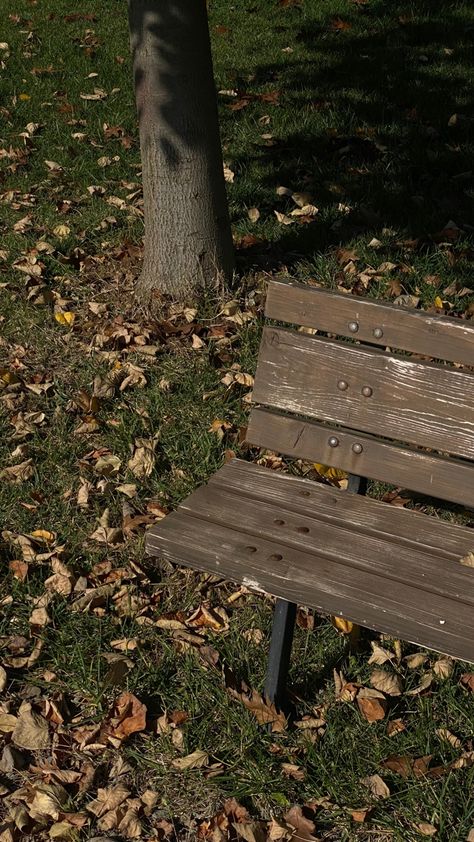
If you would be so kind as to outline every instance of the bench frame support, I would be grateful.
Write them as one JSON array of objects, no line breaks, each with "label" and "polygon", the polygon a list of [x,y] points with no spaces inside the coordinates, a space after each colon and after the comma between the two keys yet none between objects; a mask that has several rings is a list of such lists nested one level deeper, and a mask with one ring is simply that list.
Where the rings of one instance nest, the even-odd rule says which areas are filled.
[{"label": "bench frame support", "polygon": [[[288,708],[288,704],[286,688],[290,662],[292,645],[297,613],[297,604],[281,599],[277,599],[275,604],[266,678],[264,690],[265,698],[279,710],[284,710]],[[367,478],[350,474],[348,478],[347,492],[365,496],[367,488]]]}]

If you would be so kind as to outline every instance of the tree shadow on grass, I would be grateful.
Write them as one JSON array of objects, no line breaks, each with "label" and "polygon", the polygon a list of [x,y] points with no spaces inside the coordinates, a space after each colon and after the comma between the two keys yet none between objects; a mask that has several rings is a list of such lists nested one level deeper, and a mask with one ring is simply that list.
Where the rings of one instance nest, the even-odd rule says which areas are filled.
[{"label": "tree shadow on grass", "polygon": [[[313,224],[294,224],[282,232],[277,244],[276,252],[294,259],[340,245],[366,233],[375,236],[392,229],[399,236],[419,239],[426,247],[451,219],[469,233],[472,210],[472,161],[474,130],[471,56],[474,30],[470,8],[444,0],[436,2],[399,2],[387,4],[381,0],[359,8],[355,27],[333,31],[334,23],[300,19],[298,9],[291,10],[295,25],[299,25],[294,53],[301,57],[301,45],[306,57],[258,67],[254,85],[273,79],[281,88],[281,106],[293,115],[288,133],[274,146],[260,148],[254,159],[268,175],[261,181],[262,196],[278,183],[313,195],[320,212]],[[282,212],[295,206],[286,198],[273,203]],[[256,204],[254,192],[248,204]],[[301,130],[291,130],[296,123],[301,125]]]}]

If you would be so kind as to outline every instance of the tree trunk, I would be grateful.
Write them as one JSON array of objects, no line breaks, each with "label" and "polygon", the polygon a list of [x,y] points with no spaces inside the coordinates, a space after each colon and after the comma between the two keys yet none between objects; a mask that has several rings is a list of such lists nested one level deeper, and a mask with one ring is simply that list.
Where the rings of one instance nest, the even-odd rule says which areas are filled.
[{"label": "tree trunk", "polygon": [[135,89],[139,121],[143,179],[145,226],[144,267],[137,284],[137,297],[148,304],[155,290],[182,300],[195,287],[213,284],[231,277],[233,269],[233,250],[225,187],[210,43],[205,0],[128,0],[128,5]]}]

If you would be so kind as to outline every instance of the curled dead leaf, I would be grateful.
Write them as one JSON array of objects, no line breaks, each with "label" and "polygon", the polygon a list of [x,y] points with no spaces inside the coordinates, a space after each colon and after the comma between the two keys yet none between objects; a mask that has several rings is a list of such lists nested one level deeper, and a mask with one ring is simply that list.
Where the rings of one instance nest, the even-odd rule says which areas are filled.
[{"label": "curled dead leaf", "polygon": [[356,700],[360,711],[363,717],[369,722],[381,721],[385,717],[388,707],[388,703],[385,697],[380,691],[369,688],[361,688],[358,693]]},{"label": "curled dead leaf", "polygon": [[370,680],[373,687],[380,691],[392,696],[399,696],[402,692],[402,683],[401,679],[398,675],[381,670],[374,670],[371,675]]},{"label": "curled dead leaf", "polygon": [[361,783],[368,788],[372,795],[377,799],[384,799],[390,797],[390,791],[388,786],[378,774],[373,774],[375,775],[368,776],[361,779]]},{"label": "curled dead leaf", "polygon": [[463,566],[473,567],[474,569],[474,552],[468,552],[465,556],[460,559],[460,564],[465,565]]}]

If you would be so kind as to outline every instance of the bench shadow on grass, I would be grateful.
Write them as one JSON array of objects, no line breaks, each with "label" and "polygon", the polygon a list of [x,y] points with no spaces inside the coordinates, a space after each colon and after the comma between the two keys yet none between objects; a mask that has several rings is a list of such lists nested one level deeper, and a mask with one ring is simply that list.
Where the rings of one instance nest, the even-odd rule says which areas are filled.
[{"label": "bench shadow on grass", "polygon": [[[318,221],[309,225],[295,225],[283,230],[276,246],[276,255],[284,255],[289,268],[298,260],[366,235],[377,236],[389,228],[407,238],[419,238],[424,248],[451,218],[460,226],[469,221],[472,158],[470,144],[474,131],[472,83],[470,65],[474,28],[467,5],[463,8],[445,0],[429,3],[431,19],[417,20],[417,9],[428,10],[425,2],[376,3],[360,9],[363,24],[354,31],[332,32],[328,24],[302,23],[295,40],[304,46],[307,58],[283,64],[259,66],[256,76],[256,84],[279,78],[282,90],[282,107],[301,117],[301,131],[291,133],[278,145],[260,150],[256,157],[271,174],[263,186],[274,189],[276,182],[313,195],[320,210]],[[340,202],[352,209],[345,217],[336,209]],[[295,8],[295,25],[301,23]]]}]

